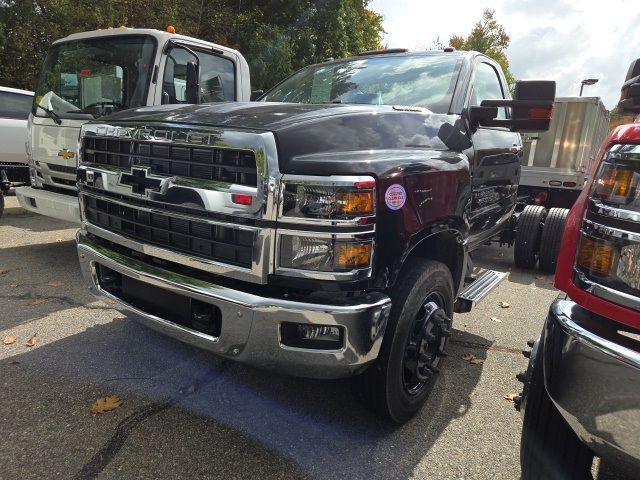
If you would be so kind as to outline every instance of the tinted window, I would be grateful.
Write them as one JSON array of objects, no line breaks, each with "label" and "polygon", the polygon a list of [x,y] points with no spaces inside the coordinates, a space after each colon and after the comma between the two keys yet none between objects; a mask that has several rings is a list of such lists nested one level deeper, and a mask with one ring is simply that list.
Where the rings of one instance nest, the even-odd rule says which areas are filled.
[{"label": "tinted window", "polygon": [[[153,68],[155,41],[152,37],[144,36],[122,36],[73,41],[52,46],[47,55],[36,91],[36,104],[54,111],[61,117],[73,118],[74,114],[89,114],[96,117],[116,111],[146,105],[150,74]],[[34,109],[35,114],[41,116],[47,115],[40,109]]]},{"label": "tinted window", "polygon": [[[233,62],[229,59],[196,51],[200,62],[200,86],[201,102],[205,103],[229,101],[235,100],[235,71]],[[178,104],[187,102],[186,87],[187,62],[195,62],[193,55],[182,48],[173,48],[167,58],[163,80],[163,95],[162,104]]]},{"label": "tinted window", "polygon": [[[486,63],[480,63],[476,70],[473,88],[473,95],[471,101],[471,105],[479,105],[484,100],[489,100],[504,99],[504,95],[498,75],[495,69],[490,65]],[[506,108],[498,108],[498,119],[506,119]]]},{"label": "tinted window", "polygon": [[0,118],[6,118],[26,120],[30,112],[33,100],[33,96],[29,95],[0,91]]},{"label": "tinted window", "polygon": [[416,55],[414,56],[385,56],[356,59],[311,66],[296,73],[267,93],[264,99],[268,101],[295,103],[351,103],[362,104],[422,106],[438,113],[448,113],[460,61],[458,57],[449,55]]}]

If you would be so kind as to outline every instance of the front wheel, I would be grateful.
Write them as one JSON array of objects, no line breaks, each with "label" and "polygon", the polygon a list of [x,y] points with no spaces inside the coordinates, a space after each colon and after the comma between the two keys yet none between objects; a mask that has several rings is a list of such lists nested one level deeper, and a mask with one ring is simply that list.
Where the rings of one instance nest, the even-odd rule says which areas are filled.
[{"label": "front wheel", "polygon": [[453,281],[449,270],[443,263],[426,259],[415,259],[402,273],[392,293],[392,309],[380,353],[375,363],[361,375],[354,378],[354,393],[366,406],[398,423],[403,423],[415,415],[426,401],[433,387],[443,351],[450,336],[454,299]]}]

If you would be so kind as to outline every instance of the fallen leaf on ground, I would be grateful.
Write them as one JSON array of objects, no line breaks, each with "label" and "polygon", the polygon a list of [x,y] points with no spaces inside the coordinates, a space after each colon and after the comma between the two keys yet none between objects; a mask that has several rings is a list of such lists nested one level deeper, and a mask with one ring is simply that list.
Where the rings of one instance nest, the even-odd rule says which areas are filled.
[{"label": "fallen leaf on ground", "polygon": [[514,402],[515,400],[519,395],[515,393],[511,393],[513,394],[508,394],[503,396],[504,399],[510,401],[510,402]]},{"label": "fallen leaf on ground", "polygon": [[61,242],[64,240],[60,238],[58,238],[57,240],[56,238],[56,242]]},{"label": "fallen leaf on ground", "polygon": [[10,287],[14,288],[19,286],[17,285],[19,284],[10,284]]},{"label": "fallen leaf on ground", "polygon": [[491,317],[491,320],[497,323],[502,323],[502,320],[501,320],[496,317]]},{"label": "fallen leaf on ground", "polygon": [[10,345],[16,342],[16,338],[12,336],[5,336],[3,340],[3,344],[6,345]]},{"label": "fallen leaf on ground", "polygon": [[29,338],[25,344],[26,347],[33,347],[36,345],[37,341],[37,337],[35,334]]},{"label": "fallen leaf on ground", "polygon": [[60,287],[64,285],[64,283],[58,280],[52,280],[46,285],[54,287]]},{"label": "fallen leaf on ground", "polygon": [[484,363],[484,360],[477,357],[472,353],[465,353],[461,358],[468,363],[476,365],[476,364],[480,364]]},{"label": "fallen leaf on ground", "polygon": [[0,269],[0,275],[4,275],[8,273],[10,271],[7,269]]},{"label": "fallen leaf on ground", "polygon": [[502,308],[510,308],[511,305],[509,303],[501,301],[500,303],[499,301],[499,306]]},{"label": "fallen leaf on ground", "polygon": [[189,395],[193,394],[195,391],[195,385],[189,385],[191,386],[181,388],[179,391],[179,393],[186,396]]},{"label": "fallen leaf on ground", "polygon": [[116,409],[121,406],[122,402],[117,395],[110,396],[99,398],[94,402],[90,408],[90,412],[93,414],[100,414],[108,412]]},{"label": "fallen leaf on ground", "polygon": [[31,301],[26,304],[30,306],[43,305],[41,304],[47,303],[47,299],[40,297],[38,297]]}]

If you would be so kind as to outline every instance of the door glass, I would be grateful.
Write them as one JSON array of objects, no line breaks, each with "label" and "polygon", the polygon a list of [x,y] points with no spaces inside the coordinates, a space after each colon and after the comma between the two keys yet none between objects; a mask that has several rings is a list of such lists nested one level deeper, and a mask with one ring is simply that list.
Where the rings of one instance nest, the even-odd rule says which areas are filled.
[{"label": "door glass", "polygon": [[0,92],[0,118],[5,118],[25,120],[27,119],[32,106],[33,98],[31,95],[21,94],[10,92]]},{"label": "door glass", "polygon": [[[201,103],[207,103],[229,101],[235,101],[235,71],[233,62],[226,58],[201,52],[196,52],[200,62],[200,87]],[[187,102],[186,87],[186,81],[187,63],[196,61],[192,54],[181,48],[173,48],[167,58],[162,87],[163,95],[162,104],[178,104]]]},{"label": "door glass", "polygon": [[[486,63],[480,63],[477,68],[473,86],[473,92],[471,100],[471,105],[479,105],[484,100],[489,100],[504,99],[504,95],[499,78],[495,69],[490,65]],[[506,107],[498,108],[498,119],[507,119]]]}]

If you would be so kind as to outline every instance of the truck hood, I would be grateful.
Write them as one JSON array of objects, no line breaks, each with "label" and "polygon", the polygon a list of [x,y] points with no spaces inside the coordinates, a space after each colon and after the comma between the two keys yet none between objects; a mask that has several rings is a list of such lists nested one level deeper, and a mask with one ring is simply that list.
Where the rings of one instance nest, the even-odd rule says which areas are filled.
[{"label": "truck hood", "polygon": [[[435,114],[427,109],[412,107],[342,104],[303,104],[248,102],[232,102],[219,104],[146,107],[124,111],[102,118],[99,122],[126,123],[166,123],[273,132],[277,139],[280,168],[283,173],[311,173],[309,169],[323,168],[324,163],[340,158],[345,159],[359,153],[367,157],[366,152],[421,150],[424,155],[424,149],[461,151],[470,146],[460,117],[456,115]],[[315,168],[310,167],[312,162],[316,163]]]}]

